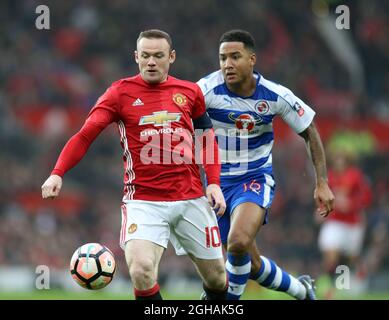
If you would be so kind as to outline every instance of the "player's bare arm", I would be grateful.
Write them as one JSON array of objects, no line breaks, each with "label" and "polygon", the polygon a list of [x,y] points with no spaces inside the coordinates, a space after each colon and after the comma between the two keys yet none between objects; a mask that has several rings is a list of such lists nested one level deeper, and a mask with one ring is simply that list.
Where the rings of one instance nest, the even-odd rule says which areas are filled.
[{"label": "player's bare arm", "polygon": [[41,188],[42,190],[42,198],[44,199],[48,198],[53,199],[59,195],[62,185],[62,179],[60,176],[56,175],[50,175],[49,177],[44,183]]},{"label": "player's bare arm", "polygon": [[307,149],[313,164],[315,172],[316,178],[316,185],[314,193],[314,197],[316,204],[318,213],[325,218],[333,210],[334,206],[334,196],[331,190],[328,185],[327,171],[325,154],[322,142],[319,134],[315,126],[314,122],[312,122],[307,129],[300,134],[304,139],[307,146]]}]

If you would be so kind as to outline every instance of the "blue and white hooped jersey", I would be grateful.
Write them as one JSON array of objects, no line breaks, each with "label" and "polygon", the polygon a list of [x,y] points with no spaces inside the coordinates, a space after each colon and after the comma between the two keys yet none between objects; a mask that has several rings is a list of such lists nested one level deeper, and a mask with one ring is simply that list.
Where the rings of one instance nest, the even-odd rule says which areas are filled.
[{"label": "blue and white hooped jersey", "polygon": [[299,98],[294,95],[292,91],[285,87],[270,81],[255,72],[256,81],[256,89],[253,95],[249,97],[240,97],[230,91],[226,86],[221,70],[210,74],[197,82],[204,94],[207,111],[212,121],[218,141],[222,164],[221,177],[222,181],[238,178],[247,174],[272,174],[272,149],[274,140],[272,120],[277,114],[297,133],[304,131],[310,124],[314,118],[315,112]]}]

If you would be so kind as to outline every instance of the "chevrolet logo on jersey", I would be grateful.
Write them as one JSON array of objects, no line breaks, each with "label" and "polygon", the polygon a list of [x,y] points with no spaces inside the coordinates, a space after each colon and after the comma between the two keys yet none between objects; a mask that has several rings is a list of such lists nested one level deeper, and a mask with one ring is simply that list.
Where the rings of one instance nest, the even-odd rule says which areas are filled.
[{"label": "chevrolet logo on jersey", "polygon": [[180,120],[181,116],[181,113],[169,113],[166,111],[160,111],[158,112],[153,112],[153,115],[142,116],[140,119],[139,124],[140,125],[152,124],[155,126],[164,126],[172,122],[176,122]]}]

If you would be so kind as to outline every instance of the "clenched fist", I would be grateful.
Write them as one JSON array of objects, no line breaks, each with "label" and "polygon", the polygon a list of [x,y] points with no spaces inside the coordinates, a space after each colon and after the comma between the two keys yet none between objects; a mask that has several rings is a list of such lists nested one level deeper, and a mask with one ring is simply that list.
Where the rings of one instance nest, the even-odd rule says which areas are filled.
[{"label": "clenched fist", "polygon": [[44,199],[48,198],[53,199],[59,195],[62,185],[62,179],[60,176],[56,175],[51,175],[44,183],[41,188],[42,190],[42,198]]}]

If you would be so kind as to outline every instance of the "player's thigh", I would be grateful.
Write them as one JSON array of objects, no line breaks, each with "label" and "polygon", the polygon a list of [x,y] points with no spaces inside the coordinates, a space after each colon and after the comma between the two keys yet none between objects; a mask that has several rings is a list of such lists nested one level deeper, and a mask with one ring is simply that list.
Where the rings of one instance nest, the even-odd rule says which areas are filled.
[{"label": "player's thigh", "polygon": [[327,249],[322,251],[323,256],[323,260],[324,266],[327,270],[332,272],[334,267],[337,266],[340,261],[341,257],[341,251],[338,249]]},{"label": "player's thigh", "polygon": [[273,200],[275,187],[273,179],[271,175],[265,174],[245,178],[245,180],[229,189],[230,196],[228,205],[229,205],[231,209],[230,227],[228,239],[229,247],[232,242],[248,250],[257,233],[262,225],[263,224],[267,223],[267,214]]},{"label": "player's thigh", "polygon": [[238,205],[234,210],[231,219],[231,225],[228,240],[229,242],[234,241],[240,241],[245,243],[251,246],[251,242],[255,239],[255,237],[263,223],[265,219],[266,213],[266,209],[262,208],[258,204],[251,202],[245,202]]},{"label": "player's thigh", "polygon": [[187,253],[196,258],[206,260],[219,259],[223,257],[222,249],[219,230],[215,214],[209,205],[205,197],[184,201],[176,209],[179,215],[175,217],[175,221],[172,225],[171,236],[171,241],[178,255]]},{"label": "player's thigh", "polygon": [[142,270],[142,272],[152,272],[155,276],[158,272],[158,267],[163,253],[165,248],[157,244],[147,240],[132,239],[126,242],[125,249],[125,256],[127,264],[131,272],[133,268]]}]

